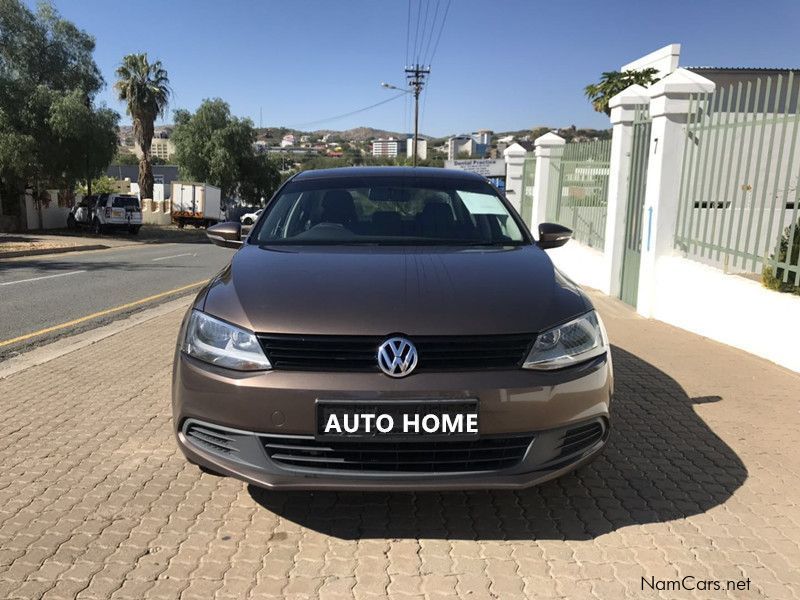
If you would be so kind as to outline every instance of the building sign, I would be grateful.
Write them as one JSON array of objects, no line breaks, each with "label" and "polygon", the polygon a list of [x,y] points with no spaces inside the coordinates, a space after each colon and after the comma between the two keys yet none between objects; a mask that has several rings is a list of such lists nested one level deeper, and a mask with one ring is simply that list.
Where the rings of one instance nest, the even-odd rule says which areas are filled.
[{"label": "building sign", "polygon": [[445,168],[451,169],[462,170],[479,174],[487,178],[495,178],[500,177],[505,178],[506,172],[506,167],[505,160],[501,158],[499,159],[471,159],[449,160],[445,161]]}]

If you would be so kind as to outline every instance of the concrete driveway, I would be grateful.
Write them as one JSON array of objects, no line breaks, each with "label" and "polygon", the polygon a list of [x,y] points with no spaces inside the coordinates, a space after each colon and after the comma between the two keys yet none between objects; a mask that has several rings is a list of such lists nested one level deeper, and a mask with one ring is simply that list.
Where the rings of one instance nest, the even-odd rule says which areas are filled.
[{"label": "concrete driveway", "polygon": [[[800,455],[798,451],[800,377],[757,358],[657,322],[639,319],[623,304],[596,297],[613,342],[617,383],[612,440],[605,454],[595,463],[558,481],[525,491],[415,494],[271,493],[203,472],[185,462],[172,440],[169,408],[171,359],[181,311],[163,316],[42,365],[24,370],[0,382],[0,598],[17,598],[435,598],[797,598],[800,592]],[[717,581],[722,589],[702,589]]]}]

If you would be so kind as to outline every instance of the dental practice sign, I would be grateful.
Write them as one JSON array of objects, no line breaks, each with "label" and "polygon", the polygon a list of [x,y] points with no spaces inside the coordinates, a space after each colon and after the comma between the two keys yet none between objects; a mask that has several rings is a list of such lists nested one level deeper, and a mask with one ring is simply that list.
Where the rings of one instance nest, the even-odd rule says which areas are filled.
[{"label": "dental practice sign", "polygon": [[489,179],[500,178],[505,178],[506,172],[506,167],[505,160],[501,158],[499,159],[469,159],[449,160],[445,161],[445,168],[452,169],[461,170],[479,174]]}]

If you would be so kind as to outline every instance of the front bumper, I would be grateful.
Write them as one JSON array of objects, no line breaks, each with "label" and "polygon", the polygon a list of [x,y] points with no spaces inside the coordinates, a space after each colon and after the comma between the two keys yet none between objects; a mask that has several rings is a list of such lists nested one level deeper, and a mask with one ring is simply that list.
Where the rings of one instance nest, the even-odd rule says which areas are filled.
[{"label": "front bumper", "polygon": [[[594,458],[604,447],[609,433],[609,404],[613,388],[611,366],[607,356],[557,373],[521,370],[418,374],[402,379],[390,379],[379,373],[311,373],[280,371],[242,373],[216,368],[177,352],[173,376],[173,419],[179,447],[189,459],[212,470],[239,478],[261,487],[276,489],[426,490],[499,488],[511,489],[527,487],[559,476]],[[314,445],[316,399],[344,399],[351,401],[443,399],[479,399],[481,439],[505,439],[511,436],[532,439],[517,461],[496,469],[443,472],[429,465],[424,472],[391,472],[357,469],[291,465],[275,458],[264,443],[270,440],[307,440],[307,445]],[[587,427],[595,429],[593,436],[580,436],[587,442],[564,449],[566,438]],[[198,437],[188,430],[193,425],[204,433]],[[359,442],[368,454],[370,442]],[[214,445],[216,435],[225,442]]]}]

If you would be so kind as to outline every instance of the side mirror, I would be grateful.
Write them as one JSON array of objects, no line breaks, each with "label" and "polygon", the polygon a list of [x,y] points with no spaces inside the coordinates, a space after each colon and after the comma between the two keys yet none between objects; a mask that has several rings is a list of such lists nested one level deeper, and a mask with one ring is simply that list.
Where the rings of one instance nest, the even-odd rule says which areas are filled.
[{"label": "side mirror", "polygon": [[222,247],[236,249],[242,246],[241,233],[241,224],[237,222],[224,222],[215,225],[208,228],[206,232],[207,237],[215,244]]},{"label": "side mirror", "polygon": [[549,223],[541,223],[538,228],[539,236],[537,244],[541,249],[548,249],[560,247],[568,242],[572,234],[572,230],[559,224]]}]

